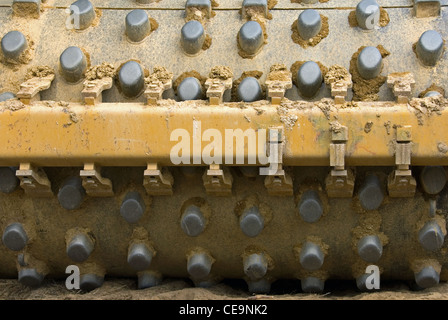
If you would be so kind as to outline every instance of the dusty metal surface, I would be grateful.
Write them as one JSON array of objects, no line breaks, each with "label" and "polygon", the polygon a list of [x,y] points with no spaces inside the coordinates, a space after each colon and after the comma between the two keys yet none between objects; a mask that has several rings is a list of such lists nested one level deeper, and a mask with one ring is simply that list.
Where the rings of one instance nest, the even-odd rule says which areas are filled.
[{"label": "dusty metal surface", "polygon": [[[262,152],[258,146],[249,147],[247,137],[226,139],[226,129],[244,131],[251,129],[255,140],[262,142],[256,131],[285,125],[285,146],[283,164],[290,166],[330,166],[329,149],[331,141],[331,123],[335,122],[348,127],[347,151],[345,158],[348,166],[365,166],[372,165],[383,166],[394,165],[397,135],[397,126],[411,126],[412,138],[412,165],[448,165],[448,159],[441,143],[448,143],[445,127],[447,113],[444,103],[440,105],[440,114],[430,113],[420,116],[420,112],[412,107],[400,104],[359,102],[355,107],[345,107],[329,104],[294,104],[285,100],[279,107],[264,103],[247,104],[243,109],[238,102],[209,107],[205,102],[182,102],[166,101],[157,106],[127,103],[117,104],[100,104],[92,107],[76,104],[61,106],[56,103],[39,102],[16,111],[8,110],[8,102],[0,103],[1,136],[3,141],[0,145],[0,166],[15,166],[25,161],[40,166],[80,166],[91,161],[103,166],[143,166],[153,161],[165,166],[172,166],[171,152],[180,141],[189,146],[199,141],[201,145],[199,152],[206,155],[206,145],[211,145],[204,137],[206,129],[215,129],[221,136],[221,146],[216,145],[216,151],[220,153],[220,163],[226,163],[226,144],[236,145],[243,140],[244,150],[239,150],[235,147],[233,153],[234,165],[237,153],[243,153],[245,165],[250,154],[256,156]],[[185,130],[188,135],[185,139],[171,134],[177,129]],[[189,163],[193,164],[194,152],[190,152]],[[195,164],[207,165],[203,161]],[[328,112],[323,108],[328,106]],[[370,123],[369,130],[365,128]]]},{"label": "dusty metal surface", "polygon": [[[353,246],[355,237],[353,231],[364,217],[379,215],[380,231],[388,237],[379,265],[383,271],[382,277],[392,279],[413,279],[411,265],[415,260],[432,258],[440,261],[444,271],[448,263],[444,249],[436,253],[429,253],[420,246],[417,239],[419,222],[429,220],[429,205],[420,192],[410,199],[396,199],[386,198],[378,211],[368,213],[361,209],[357,199],[328,199],[322,194],[327,206],[323,217],[315,224],[305,223],[298,214],[296,197],[268,197],[261,177],[254,179],[243,177],[237,168],[231,170],[234,180],[233,195],[228,197],[205,196],[201,177],[203,170],[198,171],[197,175],[186,177],[177,169],[173,170],[175,181],[175,194],[171,197],[152,197],[144,196],[148,209],[137,224],[127,224],[119,212],[120,203],[127,190],[136,190],[145,195],[142,184],[143,168],[109,168],[103,174],[112,179],[116,196],[112,198],[86,198],[80,209],[72,211],[63,210],[56,198],[37,199],[26,196],[20,189],[1,200],[2,216],[1,226],[3,230],[11,222],[22,222],[31,239],[24,252],[46,262],[50,272],[49,276],[63,276],[66,266],[74,263],[65,254],[66,245],[65,233],[72,228],[89,228],[96,239],[95,248],[88,261],[103,265],[107,275],[124,276],[135,276],[136,272],[127,265],[127,250],[135,228],[144,227],[149,233],[149,238],[158,254],[152,260],[150,269],[161,272],[165,276],[189,277],[186,268],[186,256],[194,248],[201,247],[209,251],[216,261],[213,265],[212,274],[228,278],[244,278],[241,255],[249,248],[255,247],[265,251],[273,259],[274,267],[268,274],[274,278],[303,278],[306,273],[301,266],[294,251],[295,246],[301,246],[309,238],[318,238],[329,246],[323,267],[313,274],[332,278],[351,279],[363,272],[368,263],[363,261],[357,254]],[[252,238],[246,237],[239,228],[239,222],[235,209],[239,201],[255,196],[272,211],[272,217],[258,237]],[[187,201],[196,197],[204,198],[212,211],[205,231],[197,237],[188,237],[180,227],[181,206]],[[324,168],[295,168],[294,173],[296,189],[308,177],[317,177],[322,182],[328,170]],[[16,254],[2,246],[0,250],[4,259],[0,269],[3,276],[14,276],[16,272],[15,260]],[[46,172],[56,192],[63,179],[77,173],[76,169],[47,168]],[[371,167],[358,171],[360,178],[367,171],[377,169]],[[442,278],[447,279],[444,272]]]},{"label": "dusty metal surface", "polygon": [[[288,68],[296,61],[312,60],[321,62],[328,67],[335,64],[342,65],[348,69],[351,57],[361,46],[373,46],[382,45],[392,53],[384,61],[383,75],[395,72],[412,72],[417,80],[414,92],[414,97],[435,82],[447,91],[446,83],[439,78],[448,72],[447,50],[435,68],[428,68],[421,65],[411,48],[425,30],[434,29],[447,39],[446,23],[448,12],[444,6],[440,17],[417,19],[413,17],[411,8],[401,8],[387,9],[392,22],[387,26],[373,32],[364,32],[357,28],[351,28],[348,23],[348,13],[354,9],[324,10],[320,13],[328,16],[330,29],[329,36],[316,46],[304,49],[291,40],[291,24],[296,20],[300,10],[271,10],[273,19],[267,21],[268,42],[254,59],[241,59],[236,50],[236,36],[243,23],[238,10],[221,10],[207,24],[206,30],[213,39],[211,47],[196,57],[188,57],[184,55],[180,46],[180,30],[185,22],[184,17],[184,10],[149,10],[148,14],[159,23],[159,28],[140,44],[131,44],[126,38],[124,32],[124,20],[128,10],[104,10],[98,25],[81,32],[65,29],[65,23],[67,16],[65,9],[48,9],[37,19],[32,20],[20,18],[10,19],[12,10],[8,8],[0,9],[0,19],[4,22],[1,37],[8,31],[16,29],[29,34],[36,43],[34,58],[30,65],[48,65],[58,70],[58,57],[68,46],[75,45],[85,49],[90,55],[92,65],[108,62],[118,66],[131,59],[138,59],[150,72],[155,65],[164,66],[174,73],[175,78],[190,70],[195,70],[205,77],[214,65],[228,65],[233,70],[235,79],[239,77],[243,71],[258,70],[264,73],[261,79],[263,83],[270,66],[277,63],[284,63]],[[42,99],[47,100],[81,101],[82,82],[71,86],[57,76],[50,89],[42,93]],[[2,67],[0,85],[6,91],[17,91],[18,84],[22,82],[28,66],[23,65],[17,70]],[[124,98],[114,85],[111,90],[106,91],[103,97],[103,102],[125,102]],[[380,91],[380,100],[391,101],[393,97],[385,84]],[[288,98],[295,100],[301,99],[294,87],[286,93]],[[330,96],[329,91],[323,88],[315,100]],[[345,48],[334,53],[334,49],[341,46]],[[143,102],[145,97],[141,97],[135,101]]]}]

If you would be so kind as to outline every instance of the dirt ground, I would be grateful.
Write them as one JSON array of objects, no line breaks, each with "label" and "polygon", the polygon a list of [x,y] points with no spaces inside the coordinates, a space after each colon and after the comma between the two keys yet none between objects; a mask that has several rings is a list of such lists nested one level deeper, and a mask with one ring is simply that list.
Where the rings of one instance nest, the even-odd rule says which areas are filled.
[{"label": "dirt ground", "polygon": [[43,286],[37,289],[31,289],[23,286],[14,279],[1,279],[0,284],[0,300],[448,300],[448,283],[441,283],[437,287],[420,291],[412,291],[408,282],[389,282],[383,283],[380,292],[368,292],[362,293],[357,291],[353,282],[345,281],[330,281],[326,283],[326,288],[323,294],[305,294],[300,292],[300,285],[298,281],[292,281],[274,284],[271,293],[267,295],[256,295],[247,293],[244,281],[227,281],[210,288],[195,288],[189,280],[177,279],[165,279],[160,286],[137,291],[135,279],[107,279],[102,287],[88,293],[66,290],[64,281],[45,280]]}]

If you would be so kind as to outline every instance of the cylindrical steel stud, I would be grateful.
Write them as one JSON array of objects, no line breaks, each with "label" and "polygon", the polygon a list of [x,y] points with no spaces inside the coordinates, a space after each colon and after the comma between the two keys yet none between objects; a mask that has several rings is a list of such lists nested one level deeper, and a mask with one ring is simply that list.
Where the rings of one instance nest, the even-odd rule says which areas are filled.
[{"label": "cylindrical steel stud", "polygon": [[373,30],[376,25],[379,21],[380,15],[380,7],[375,0],[363,0],[358,3],[355,11],[356,17],[357,22],[359,27],[366,30]]},{"label": "cylindrical steel stud", "polygon": [[368,80],[375,78],[379,75],[382,69],[383,61],[382,63],[383,58],[380,52],[376,47],[368,46],[363,49],[360,53],[357,60],[357,68],[359,73],[363,79]]},{"label": "cylindrical steel stud", "polygon": [[318,245],[315,244],[310,242],[307,242],[302,249],[300,253],[300,262],[303,268],[307,270],[308,271],[314,271],[319,269],[322,265],[324,261],[324,254]]},{"label": "cylindrical steel stud", "polygon": [[255,205],[247,210],[241,215],[240,220],[240,227],[244,234],[249,237],[255,237],[260,234],[264,227],[264,219],[259,210]]},{"label": "cylindrical steel stud", "polygon": [[80,48],[72,46],[64,50],[61,55],[59,60],[60,64],[61,72],[63,77],[67,82],[74,83],[81,79],[87,67],[87,61],[86,57]]},{"label": "cylindrical steel stud", "polygon": [[139,272],[138,275],[138,289],[144,289],[160,285],[162,279],[161,275],[155,272],[151,271],[148,271],[144,272]]},{"label": "cylindrical steel stud", "polygon": [[128,61],[121,67],[118,73],[119,84],[122,92],[126,97],[131,98],[135,98],[141,93],[144,88],[144,73],[142,68],[138,62],[134,61]]},{"label": "cylindrical steel stud", "polygon": [[90,255],[94,249],[94,243],[89,236],[83,233],[79,233],[72,237],[72,238],[68,244],[66,250],[68,257],[72,260],[76,262],[82,262],[88,259]]},{"label": "cylindrical steel stud", "polygon": [[32,288],[36,288],[40,286],[42,283],[44,279],[44,275],[43,274],[38,272],[35,268],[24,268],[26,269],[21,269],[18,274],[18,279],[20,283],[24,285]]},{"label": "cylindrical steel stud", "polygon": [[200,22],[195,20],[191,20],[184,25],[181,30],[181,44],[184,51],[189,55],[194,55],[200,52],[203,46],[205,39],[205,31],[203,26]]},{"label": "cylindrical steel stud", "polygon": [[380,259],[382,255],[383,247],[381,241],[378,236],[374,235],[370,236],[365,236],[358,241],[357,249],[359,255],[364,261],[374,263]]},{"label": "cylindrical steel stud", "polygon": [[153,258],[153,253],[145,244],[141,243],[136,243],[131,245],[128,251],[128,255],[127,260],[128,263],[134,270],[139,271],[147,270],[150,266]]},{"label": "cylindrical steel stud", "polygon": [[300,203],[299,204],[299,213],[303,220],[309,223],[313,223],[319,220],[323,213],[323,209],[322,204],[320,200],[319,195],[316,191],[312,190],[308,190],[302,194]]},{"label": "cylindrical steel stud", "polygon": [[17,60],[20,56],[26,49],[28,46],[27,41],[24,35],[19,31],[11,31],[4,35],[1,41],[1,47],[4,57],[8,59]]},{"label": "cylindrical steel stud", "polygon": [[420,175],[420,181],[423,188],[425,192],[431,195],[435,195],[442,191],[445,185],[447,180],[447,176],[444,167],[440,166],[427,166],[423,168],[423,169]]},{"label": "cylindrical steel stud", "polygon": [[12,192],[16,189],[19,184],[19,180],[16,176],[16,167],[0,167],[0,192],[7,193],[7,194]]},{"label": "cylindrical steel stud", "polygon": [[300,67],[297,73],[297,86],[301,96],[307,98],[311,98],[317,94],[322,85],[323,78],[322,75],[321,70],[319,66],[316,62],[311,61],[307,61]]},{"label": "cylindrical steel stud", "polygon": [[428,92],[424,95],[425,99],[427,97],[431,97],[440,96],[441,94],[440,92],[436,91],[430,91]]},{"label": "cylindrical steel stud", "polygon": [[25,248],[28,241],[28,237],[21,223],[12,223],[6,227],[3,233],[2,240],[4,245],[9,249],[15,251],[19,251]]},{"label": "cylindrical steel stud", "polygon": [[85,274],[80,276],[80,289],[87,292],[92,291],[102,286],[104,282],[104,276],[95,274]]},{"label": "cylindrical steel stud", "polygon": [[199,207],[194,205],[190,205],[190,206],[186,208],[181,218],[181,227],[188,236],[195,237],[202,233],[205,230],[206,220],[204,216]]},{"label": "cylindrical steel stud", "polygon": [[12,99],[16,98],[15,94],[11,92],[2,92],[4,93],[0,94],[0,102],[6,101]]},{"label": "cylindrical steel stud", "polygon": [[241,49],[246,53],[250,55],[256,54],[263,44],[264,42],[263,30],[259,23],[255,21],[247,21],[241,28],[239,32],[239,44]]},{"label": "cylindrical steel stud", "polygon": [[253,77],[245,77],[238,86],[237,91],[238,97],[240,101],[248,102],[252,102],[260,100],[262,97],[262,90],[260,85],[257,79]]},{"label": "cylindrical steel stud", "polygon": [[147,13],[144,10],[138,9],[133,10],[126,15],[125,22],[125,26],[126,34],[129,40],[133,42],[139,42],[143,40],[151,31],[151,27]]},{"label": "cylindrical steel stud", "polygon": [[180,83],[177,89],[177,94],[180,100],[183,101],[194,100],[198,100],[202,98],[203,94],[202,88],[201,84],[197,78],[193,77],[187,77]]},{"label": "cylindrical steel stud", "polygon": [[83,30],[89,27],[95,18],[96,16],[94,8],[92,4],[89,0],[78,0],[70,5],[70,10],[73,17],[73,24],[75,29],[79,30]]},{"label": "cylindrical steel stud", "polygon": [[146,209],[145,203],[139,193],[135,191],[132,191],[127,193],[121,205],[120,209],[120,213],[123,218],[129,223],[134,223],[138,222],[143,215]]},{"label": "cylindrical steel stud", "polygon": [[436,251],[440,249],[443,245],[444,241],[444,235],[440,226],[436,221],[428,221],[420,230],[418,234],[418,239],[423,248],[430,251]]},{"label": "cylindrical steel stud", "polygon": [[190,276],[194,279],[203,279],[207,277],[210,273],[212,265],[212,260],[207,253],[196,253],[189,257],[187,264],[187,270]]},{"label": "cylindrical steel stud", "polygon": [[425,289],[428,288],[436,286],[439,282],[440,280],[440,276],[438,272],[431,266],[430,266],[423,268],[420,272],[416,273],[415,274],[415,281],[418,286]]},{"label": "cylindrical steel stud", "polygon": [[424,65],[429,66],[435,66],[440,58],[443,52],[444,41],[441,36],[437,31],[433,30],[428,30],[423,33],[419,39],[417,43],[416,48],[417,55],[419,59]]},{"label": "cylindrical steel stud", "polygon": [[245,257],[243,261],[244,272],[248,278],[252,280],[256,280],[260,279],[266,275],[268,268],[267,260],[266,259],[263,254],[252,254],[250,255]]},{"label": "cylindrical steel stud", "polygon": [[79,177],[72,177],[67,179],[59,190],[57,197],[58,197],[58,200],[62,207],[68,210],[74,210],[79,208],[82,203],[86,193],[82,185],[82,179]]},{"label": "cylindrical steel stud", "polygon": [[317,35],[320,31],[322,27],[322,22],[320,14],[316,10],[312,9],[307,9],[302,12],[299,16],[297,22],[297,29],[302,39],[307,40],[312,38]]},{"label": "cylindrical steel stud", "polygon": [[376,175],[371,174],[367,175],[363,185],[362,185],[358,195],[360,202],[361,206],[366,210],[375,210],[379,208],[384,198],[384,194],[381,187],[381,183],[379,179]]}]

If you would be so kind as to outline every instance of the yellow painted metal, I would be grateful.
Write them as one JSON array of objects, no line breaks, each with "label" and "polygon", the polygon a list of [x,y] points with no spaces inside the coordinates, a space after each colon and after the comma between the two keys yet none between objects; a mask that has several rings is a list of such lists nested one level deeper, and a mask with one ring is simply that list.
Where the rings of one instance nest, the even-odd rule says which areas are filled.
[{"label": "yellow painted metal", "polygon": [[[346,149],[346,166],[393,166],[395,162],[394,149],[396,137],[396,128],[402,126],[412,126],[412,165],[448,165],[448,156],[444,147],[448,142],[448,132],[445,127],[448,122],[448,111],[442,107],[440,112],[416,117],[416,110],[407,105],[388,102],[369,102],[357,103],[357,107],[336,108],[333,104],[326,114],[318,107],[320,102],[305,104],[295,108],[293,102],[287,101],[290,105],[273,106],[265,102],[249,104],[230,103],[211,107],[205,101],[185,102],[163,101],[158,107],[136,103],[104,103],[93,106],[87,106],[75,103],[67,105],[47,102],[36,102],[13,112],[6,102],[0,104],[0,166],[10,166],[28,162],[38,166],[82,166],[86,163],[93,163],[103,166],[146,166],[149,162],[165,166],[173,165],[170,159],[171,150],[178,140],[170,141],[170,135],[176,129],[185,129],[189,134],[191,147],[195,136],[199,139],[206,129],[217,129],[225,140],[225,129],[264,129],[281,126],[285,128],[285,144],[283,164],[287,166],[330,166],[331,123],[337,122],[348,128],[348,139]],[[249,148],[245,142],[244,151],[246,161]],[[201,150],[211,142],[202,140]]]}]

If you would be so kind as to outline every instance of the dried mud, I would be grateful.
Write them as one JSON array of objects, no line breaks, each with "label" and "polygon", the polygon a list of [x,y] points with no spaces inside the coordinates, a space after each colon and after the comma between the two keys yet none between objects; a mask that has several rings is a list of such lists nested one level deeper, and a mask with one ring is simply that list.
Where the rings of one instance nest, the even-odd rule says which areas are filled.
[{"label": "dried mud", "polygon": [[151,30],[150,33],[151,33],[157,30],[159,26],[158,22],[154,19],[150,17],[149,18]]},{"label": "dried mud", "polygon": [[50,75],[54,75],[55,73],[54,69],[48,66],[34,66],[30,68],[29,68],[26,73],[25,76],[25,81],[26,81],[35,77],[40,77],[38,78],[46,77]]},{"label": "dried mud", "polygon": [[[188,22],[192,20],[195,20],[199,22],[205,27],[206,23],[207,23],[209,18],[207,18],[208,12],[206,8],[194,7],[189,7],[186,11],[185,22]],[[211,10],[210,18],[212,18],[216,16],[216,12],[213,10]],[[212,4],[212,8],[217,7]]]},{"label": "dried mud", "polygon": [[209,49],[212,44],[212,39],[210,35],[206,34],[205,37],[204,44],[203,42],[202,50],[206,50]]},{"label": "dried mud", "polygon": [[448,145],[447,145],[443,142],[439,142],[437,145],[438,151],[445,154],[448,152]]},{"label": "dried mud", "polygon": [[346,82],[350,81],[351,79],[350,73],[349,73],[347,69],[339,65],[332,65],[325,74],[324,76],[324,80],[325,84],[329,85],[333,83]]},{"label": "dried mud", "polygon": [[284,64],[275,64],[270,67],[270,71],[266,78],[266,81],[290,81],[291,79],[291,75],[287,68],[288,67]]},{"label": "dried mud", "polygon": [[232,78],[233,78],[233,73],[231,69],[229,67],[225,66],[214,66],[211,70],[209,76],[209,78],[215,79],[226,80]]},{"label": "dried mud", "polygon": [[101,17],[102,17],[102,10],[97,8],[94,9],[95,13],[95,17],[91,24],[91,27],[95,27],[99,25]]},{"label": "dried mud", "polygon": [[413,110],[417,117],[419,125],[424,125],[424,119],[430,117],[434,114],[441,115],[441,111],[444,110],[448,100],[441,96],[436,96],[432,97],[428,97],[419,99],[413,99],[408,103]]},{"label": "dried mud", "polygon": [[87,80],[92,80],[101,79],[105,77],[109,77],[113,78],[115,75],[115,69],[113,65],[105,62],[100,65],[90,67],[85,73],[85,76]]},{"label": "dried mud", "polygon": [[173,76],[173,73],[169,72],[165,67],[157,66],[153,67],[153,72],[148,76],[150,77],[145,78],[145,82],[146,84],[160,82],[164,83],[170,80],[172,80]]},{"label": "dried mud", "polygon": [[5,102],[5,109],[12,111],[12,112],[25,108],[25,106],[20,100],[14,99],[10,99]]}]

